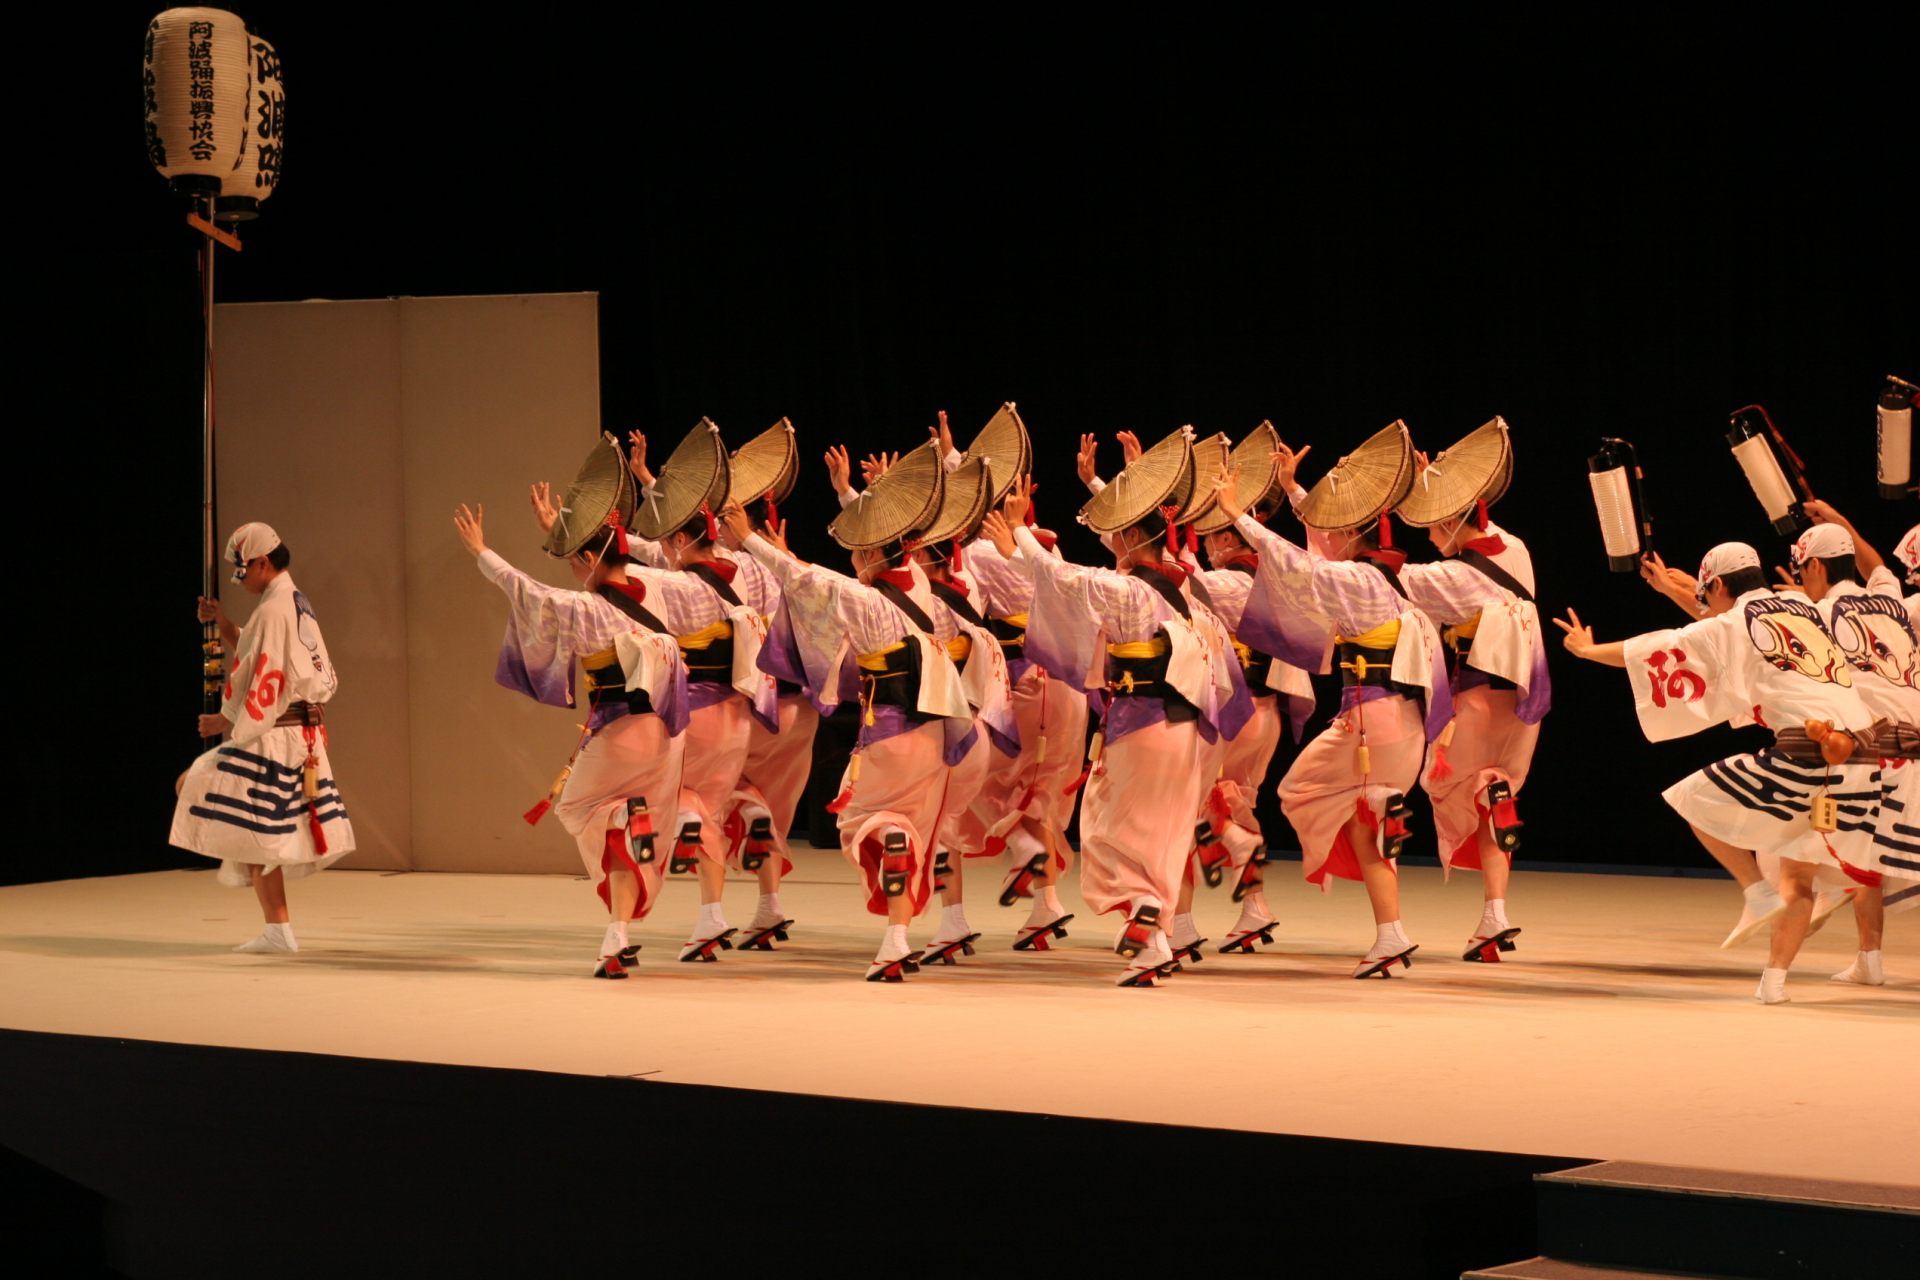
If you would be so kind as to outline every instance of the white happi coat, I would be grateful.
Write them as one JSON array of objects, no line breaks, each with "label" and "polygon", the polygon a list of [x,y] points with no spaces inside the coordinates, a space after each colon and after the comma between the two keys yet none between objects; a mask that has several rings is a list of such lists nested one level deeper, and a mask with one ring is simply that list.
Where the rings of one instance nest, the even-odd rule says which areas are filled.
[{"label": "white happi coat", "polygon": [[[296,702],[326,704],[339,684],[312,608],[286,571],[271,580],[239,636],[233,665],[223,691],[221,712],[233,726],[226,741],[197,758],[182,781],[169,838],[171,844],[221,861],[220,882],[241,888],[251,882],[241,864],[255,864],[303,876],[331,864],[355,848],[354,834],[330,766],[325,727],[309,731],[298,725],[279,727],[275,722]],[[304,768],[310,751],[317,765],[318,794],[311,810],[304,789]]]},{"label": "white happi coat", "polygon": [[[1624,654],[1641,727],[1650,741],[1666,741],[1723,723],[1784,729],[1817,719],[1862,735],[1875,719],[1854,688],[1853,673],[1816,607],[1803,596],[1758,589],[1742,594],[1728,612],[1675,629],[1644,634],[1625,641]],[[1830,770],[1822,764],[1786,759],[1770,748],[1714,763],[1667,789],[1663,798],[1695,827],[1738,847],[1833,867],[1840,863],[1864,870],[1873,862],[1872,839],[1879,808],[1880,771],[1876,763],[1847,763]],[[1825,835],[1812,830],[1809,817],[1813,800],[1824,791],[1839,803],[1839,830]]]}]

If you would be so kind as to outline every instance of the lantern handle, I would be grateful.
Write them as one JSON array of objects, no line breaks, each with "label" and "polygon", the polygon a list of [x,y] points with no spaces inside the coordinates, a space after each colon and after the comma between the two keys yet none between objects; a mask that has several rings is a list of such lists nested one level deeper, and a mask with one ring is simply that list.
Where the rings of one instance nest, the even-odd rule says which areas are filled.
[{"label": "lantern handle", "polygon": [[243,249],[242,241],[235,235],[222,229],[196,212],[189,212],[186,221],[190,227],[220,244],[237,252]]}]

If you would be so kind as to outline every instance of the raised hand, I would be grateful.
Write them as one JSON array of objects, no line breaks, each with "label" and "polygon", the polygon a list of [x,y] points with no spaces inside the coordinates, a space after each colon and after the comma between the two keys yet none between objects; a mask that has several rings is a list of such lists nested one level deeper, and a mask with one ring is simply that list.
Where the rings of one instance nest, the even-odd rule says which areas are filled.
[{"label": "raised hand", "polygon": [[1299,464],[1310,452],[1312,445],[1303,445],[1297,450],[1292,449],[1283,441],[1272,454],[1276,472],[1276,479],[1281,489],[1290,493],[1297,484],[1297,472]]},{"label": "raised hand", "polygon": [[1236,521],[1246,510],[1240,499],[1238,485],[1239,468],[1237,463],[1222,467],[1215,480],[1216,500],[1219,509],[1232,521]]},{"label": "raised hand", "polygon": [[1659,593],[1691,605],[1696,596],[1698,586],[1697,579],[1681,570],[1668,567],[1657,552],[1650,552],[1641,559],[1640,576]]},{"label": "raised hand", "polygon": [[764,538],[781,551],[790,555],[792,554],[787,541],[787,520],[783,517],[767,524],[761,535]]},{"label": "raised hand", "polygon": [[652,488],[655,482],[655,476],[646,466],[647,443],[645,435],[637,431],[629,431],[628,436],[630,445],[628,462],[630,471],[643,490]]},{"label": "raised hand", "polygon": [[835,445],[827,450],[824,456],[825,464],[829,473],[830,482],[836,495],[847,492],[851,489],[851,466],[845,445]]},{"label": "raised hand", "polygon": [[1016,526],[1023,524],[1030,508],[1033,485],[1031,475],[1024,475],[1017,478],[1002,506],[1007,521]]},{"label": "raised hand", "polygon": [[484,509],[483,504],[478,504],[471,510],[464,504],[460,504],[454,512],[454,523],[460,540],[470,554],[477,556],[486,550],[483,525]]},{"label": "raised hand", "polygon": [[741,504],[735,501],[728,501],[718,514],[722,544],[732,550],[739,550],[754,531],[750,520]]},{"label": "raised hand", "polygon": [[1555,618],[1551,620],[1565,633],[1564,645],[1568,651],[1579,657],[1588,657],[1597,646],[1591,627],[1583,624],[1574,610],[1569,607],[1567,619]]},{"label": "raised hand", "polygon": [[949,426],[947,412],[941,409],[938,414],[938,426],[929,428],[930,436],[938,442],[939,454],[943,462],[955,449],[954,440]]},{"label": "raised hand", "polygon": [[534,483],[530,488],[530,504],[536,521],[543,533],[549,533],[557,518],[558,510],[552,499],[550,485],[543,481]]},{"label": "raised hand", "polygon": [[1080,437],[1080,442],[1076,457],[1077,473],[1082,482],[1092,491],[1095,487],[1095,482],[1098,478],[1096,468],[1097,439],[1095,435],[1090,433],[1083,433]]},{"label": "raised hand", "polygon": [[1778,580],[1774,589],[1781,591],[1802,591],[1802,584],[1795,580],[1792,574],[1786,567],[1775,565],[1774,570]]},{"label": "raised hand", "polygon": [[897,463],[900,455],[896,452],[890,453],[883,451],[877,454],[870,454],[861,463],[863,479],[866,485],[870,487],[883,475]]},{"label": "raised hand", "polygon": [[998,511],[990,511],[981,524],[980,534],[993,544],[1003,557],[1010,559],[1017,553],[1017,544],[1014,537],[1013,528],[1006,517]]},{"label": "raised hand", "polygon": [[1116,434],[1116,439],[1122,448],[1123,465],[1130,465],[1141,456],[1143,449],[1136,434],[1130,431],[1123,431]]}]

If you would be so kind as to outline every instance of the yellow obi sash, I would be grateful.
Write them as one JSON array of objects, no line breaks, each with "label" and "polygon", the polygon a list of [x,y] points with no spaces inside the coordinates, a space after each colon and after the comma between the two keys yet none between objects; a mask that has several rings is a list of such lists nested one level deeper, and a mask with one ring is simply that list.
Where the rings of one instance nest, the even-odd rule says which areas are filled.
[{"label": "yellow obi sash", "polygon": [[947,650],[952,661],[957,665],[963,664],[970,658],[972,650],[972,640],[969,635],[962,633],[947,642]]},{"label": "yellow obi sash", "polygon": [[1446,627],[1443,631],[1443,638],[1456,655],[1463,655],[1470,650],[1481,621],[1481,615],[1477,614],[1466,622]]},{"label": "yellow obi sash", "polygon": [[1236,637],[1231,643],[1243,669],[1249,669],[1253,666],[1254,658],[1253,650]]},{"label": "yellow obi sash", "polygon": [[[723,619],[685,635],[676,636],[676,641],[686,659],[686,667],[689,672],[731,672],[733,663],[731,648],[733,629],[730,620]],[[693,661],[693,655],[706,653],[718,646],[724,646],[726,653],[716,656],[719,661],[701,663]],[[712,682],[712,676],[694,678]]]},{"label": "yellow obi sash", "polygon": [[901,641],[870,653],[855,655],[856,665],[864,672],[870,673],[875,678],[884,675],[895,675],[904,674],[903,670],[889,670],[888,656],[905,650],[907,642]]},{"label": "yellow obi sash", "polygon": [[616,649],[610,648],[585,656],[581,660],[583,670],[593,690],[600,690],[612,688],[623,689],[625,684],[625,676],[619,662]]},{"label": "yellow obi sash", "polygon": [[[1392,654],[1397,647],[1401,631],[1401,622],[1396,618],[1355,636],[1335,635],[1335,641],[1340,650],[1339,668],[1346,674],[1346,683],[1387,685],[1392,667]],[[1361,651],[1387,654],[1386,661],[1371,661]]]},{"label": "yellow obi sash", "polygon": [[1108,684],[1109,690],[1123,695],[1135,693],[1136,687],[1164,683],[1165,661],[1171,653],[1171,646],[1163,634],[1149,640],[1125,642],[1106,646],[1111,666],[1117,668],[1117,674]]}]

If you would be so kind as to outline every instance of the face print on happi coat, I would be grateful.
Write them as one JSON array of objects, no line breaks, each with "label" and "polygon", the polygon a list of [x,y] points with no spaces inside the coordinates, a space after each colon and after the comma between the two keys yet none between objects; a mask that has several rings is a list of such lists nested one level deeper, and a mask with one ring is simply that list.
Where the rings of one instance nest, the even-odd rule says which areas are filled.
[{"label": "face print on happi coat", "polygon": [[1916,637],[1903,603],[1884,595],[1845,595],[1834,603],[1831,631],[1847,661],[1859,671],[1876,675],[1904,688],[1916,688]]},{"label": "face print on happi coat", "polygon": [[1848,664],[1838,644],[1827,630],[1817,609],[1808,601],[1771,594],[1746,604],[1744,614],[1748,637],[1764,659],[1779,670],[1797,673],[1820,682],[1851,688],[1852,680]]}]

